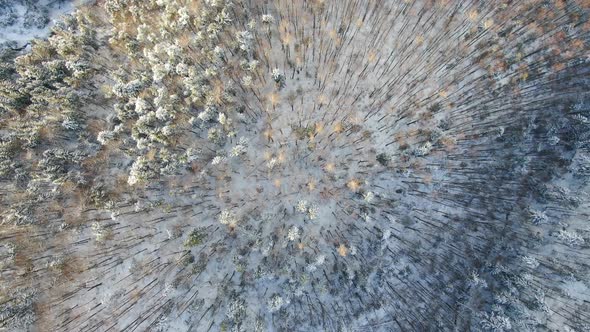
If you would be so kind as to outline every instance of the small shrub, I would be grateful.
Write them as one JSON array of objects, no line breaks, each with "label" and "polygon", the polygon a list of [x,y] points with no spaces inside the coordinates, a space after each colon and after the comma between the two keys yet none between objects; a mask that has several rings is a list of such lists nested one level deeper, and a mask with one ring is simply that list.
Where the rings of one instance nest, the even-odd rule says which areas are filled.
[{"label": "small shrub", "polygon": [[189,234],[184,244],[186,248],[190,248],[202,244],[204,240],[207,236],[203,231],[202,229],[194,229]]}]

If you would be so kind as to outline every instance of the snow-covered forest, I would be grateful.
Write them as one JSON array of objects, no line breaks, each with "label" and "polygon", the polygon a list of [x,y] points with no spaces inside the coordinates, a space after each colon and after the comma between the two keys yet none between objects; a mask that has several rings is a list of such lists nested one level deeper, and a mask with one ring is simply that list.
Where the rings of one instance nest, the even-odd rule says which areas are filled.
[{"label": "snow-covered forest", "polygon": [[186,0],[0,1],[0,97],[0,330],[14,331],[590,331],[590,52],[590,2],[586,0]]}]

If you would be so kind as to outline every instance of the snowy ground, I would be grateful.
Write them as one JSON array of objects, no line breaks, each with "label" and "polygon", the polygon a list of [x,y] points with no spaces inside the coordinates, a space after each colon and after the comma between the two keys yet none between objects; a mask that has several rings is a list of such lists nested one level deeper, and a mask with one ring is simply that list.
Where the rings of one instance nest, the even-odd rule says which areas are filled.
[{"label": "snowy ground", "polygon": [[94,0],[40,0],[36,1],[16,0],[0,0],[0,45],[8,45],[14,48],[21,48],[29,41],[36,38],[44,38],[48,36],[51,27],[61,15],[72,12],[76,6],[85,3],[89,3]]}]

